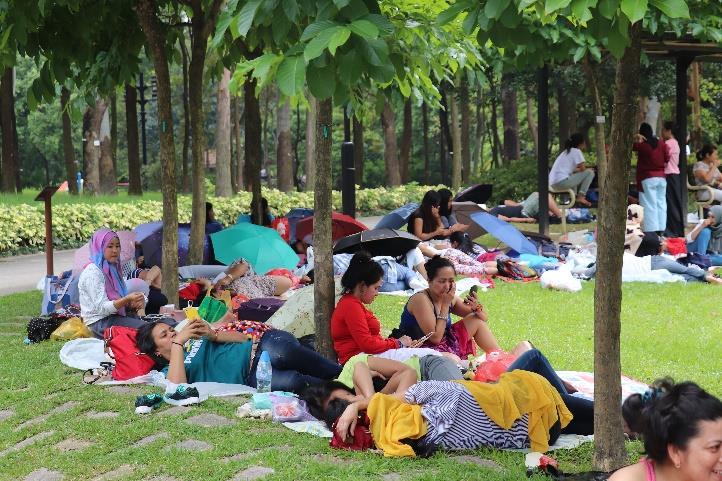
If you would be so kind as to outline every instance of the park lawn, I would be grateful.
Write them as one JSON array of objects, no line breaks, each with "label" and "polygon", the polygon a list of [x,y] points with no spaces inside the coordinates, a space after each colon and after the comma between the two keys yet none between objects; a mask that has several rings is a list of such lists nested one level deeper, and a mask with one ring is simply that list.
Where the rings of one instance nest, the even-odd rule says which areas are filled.
[{"label": "park lawn", "polygon": [[[67,481],[89,479],[127,464],[131,472],[114,479],[143,480],[164,475],[180,480],[227,480],[251,466],[264,466],[276,470],[267,480],[324,479],[351,480],[363,479],[414,480],[525,480],[522,454],[483,449],[465,454],[492,460],[502,467],[498,471],[459,461],[452,454],[439,453],[429,459],[387,459],[376,454],[332,451],[323,439],[296,433],[270,422],[234,419],[237,400],[211,399],[178,415],[164,416],[158,411],[144,418],[133,413],[134,395],[153,392],[151,387],[133,387],[127,394],[113,393],[102,387],[82,385],[80,371],[64,367],[58,360],[59,343],[49,342],[28,346],[22,344],[25,322],[39,310],[40,294],[33,292],[0,297],[0,409],[15,412],[0,423],[0,480],[17,480],[42,467],[64,473]],[[712,285],[624,285],[622,360],[624,373],[647,382],[662,374],[696,381],[715,394],[722,395],[722,385],[718,293]],[[581,294],[542,291],[538,284],[499,284],[481,296],[490,313],[491,326],[503,346],[511,346],[521,339],[531,339],[559,369],[592,370],[592,283],[585,284]],[[566,472],[590,469],[592,444],[554,454]],[[388,331],[395,326],[405,299],[381,295],[372,306]],[[233,426],[199,427],[188,424],[184,419],[203,413],[213,413],[236,421]],[[189,438],[212,444],[211,450],[196,452],[168,447]],[[46,437],[18,451],[3,455],[2,451],[35,434],[53,432]],[[53,447],[67,438],[94,443],[80,450],[63,452]],[[21,424],[70,401],[76,402],[65,411],[52,413],[46,420],[20,428]],[[156,433],[167,433],[167,437],[142,447],[132,446],[139,440]],[[89,411],[119,413],[115,418],[90,419]],[[639,443],[629,443],[630,462],[638,457]]]}]

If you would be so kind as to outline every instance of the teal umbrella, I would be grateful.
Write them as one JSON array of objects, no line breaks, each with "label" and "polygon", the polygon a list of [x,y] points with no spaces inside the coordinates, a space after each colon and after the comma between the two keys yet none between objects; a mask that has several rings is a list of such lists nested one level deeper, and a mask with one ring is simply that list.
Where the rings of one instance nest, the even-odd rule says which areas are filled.
[{"label": "teal umbrella", "polygon": [[258,274],[264,274],[270,270],[276,268],[294,269],[300,260],[292,248],[280,237],[276,230],[248,223],[241,223],[210,235],[213,245],[216,259],[224,264],[228,265],[242,256],[247,260]]}]

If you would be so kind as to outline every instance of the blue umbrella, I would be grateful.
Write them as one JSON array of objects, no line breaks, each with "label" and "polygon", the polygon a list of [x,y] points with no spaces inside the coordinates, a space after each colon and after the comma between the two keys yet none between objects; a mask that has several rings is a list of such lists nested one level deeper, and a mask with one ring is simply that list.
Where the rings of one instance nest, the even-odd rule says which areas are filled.
[{"label": "blue umbrella", "polygon": [[[132,230],[136,233],[136,240],[140,242],[144,259],[145,266],[151,266],[155,265],[162,266],[162,237],[163,229],[162,222],[158,221],[139,225]],[[190,237],[190,224],[187,223],[178,225],[178,252],[179,266],[187,265]],[[205,235],[203,251],[203,264],[208,264],[212,261],[212,257],[209,237]]]},{"label": "blue umbrella", "polygon": [[412,214],[420,205],[416,203],[410,203],[392,211],[386,215],[376,224],[375,229],[384,228],[399,229],[405,225]]},{"label": "blue umbrella", "polygon": [[290,231],[290,242],[293,243],[297,240],[296,237],[296,226],[299,221],[305,218],[313,216],[315,210],[308,208],[293,208],[285,215],[289,223]]},{"label": "blue umbrella", "polygon": [[533,254],[538,254],[536,246],[525,237],[519,230],[509,223],[491,215],[486,212],[478,212],[470,215],[470,218],[490,234],[511,248],[520,253]]}]

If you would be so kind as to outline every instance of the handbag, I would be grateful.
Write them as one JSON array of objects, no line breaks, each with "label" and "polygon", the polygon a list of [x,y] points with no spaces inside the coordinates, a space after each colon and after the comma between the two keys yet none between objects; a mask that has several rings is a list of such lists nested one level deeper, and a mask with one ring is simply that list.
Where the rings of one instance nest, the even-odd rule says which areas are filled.
[{"label": "handbag", "polygon": [[267,321],[284,303],[285,301],[275,298],[255,298],[241,303],[237,311],[238,320],[249,320],[263,322]]},{"label": "handbag", "polygon": [[226,303],[220,300],[216,299],[210,295],[210,288],[206,295],[198,308],[198,313],[201,318],[210,323],[213,323],[221,319],[225,315],[228,310]]},{"label": "handbag", "polygon": [[136,340],[137,330],[129,327],[121,326],[112,326],[104,330],[103,336],[104,340],[106,353],[113,359],[115,363],[111,373],[113,379],[121,381],[144,375],[151,371],[155,365],[155,361],[148,355],[140,352]]},{"label": "handbag", "polygon": [[70,298],[68,290],[73,279],[73,274],[64,277],[52,276],[46,276],[45,280],[43,298],[41,306],[41,314],[44,315],[50,314],[59,308],[64,307],[70,304]]}]

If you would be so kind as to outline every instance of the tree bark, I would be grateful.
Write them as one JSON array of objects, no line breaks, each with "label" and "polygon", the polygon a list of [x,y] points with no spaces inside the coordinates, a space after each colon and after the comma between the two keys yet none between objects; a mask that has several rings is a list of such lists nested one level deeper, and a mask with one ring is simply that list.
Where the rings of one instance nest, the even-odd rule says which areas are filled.
[{"label": "tree bark", "polygon": [[[595,117],[604,116],[598,82],[598,74],[595,68],[590,62],[588,57],[585,57],[582,66],[585,75],[592,100],[592,104]],[[605,124],[595,121],[594,127],[595,133],[595,149],[597,161],[597,165],[607,165],[605,130]]]},{"label": "tree bark", "polygon": [[461,186],[462,175],[461,130],[459,124],[459,112],[458,101],[456,97],[456,93],[453,89],[449,94],[450,114],[449,122],[450,126],[452,145],[453,150],[452,155],[452,167],[451,165],[452,176],[451,183],[452,191],[458,191]]},{"label": "tree bark", "polygon": [[181,166],[182,170],[181,181],[181,190],[184,192],[191,192],[189,166],[189,155],[191,131],[190,118],[189,93],[189,83],[188,68],[189,56],[185,40],[185,30],[181,29],[179,38],[179,42],[182,60],[182,76],[183,90],[182,94],[183,112],[183,137]]},{"label": "tree bark", "polygon": [[[117,92],[115,88],[113,93],[110,97],[110,131],[111,153],[113,165],[113,169],[116,173],[117,177],[117,137],[118,133],[117,106]],[[117,192],[117,185],[116,190]]]},{"label": "tree bark", "polygon": [[570,112],[573,107],[570,104],[569,98],[566,95],[563,87],[559,87],[557,90],[557,98],[559,122],[559,145],[563,146],[567,140],[571,135],[573,129],[570,123]]},{"label": "tree bark", "polygon": [[400,163],[401,179],[402,183],[407,183],[409,180],[409,172],[411,159],[413,126],[412,111],[412,105],[410,97],[409,99],[405,99],[403,114],[403,125],[400,150]]},{"label": "tree bark", "polygon": [[109,101],[104,101],[107,106],[101,118],[99,135],[100,143],[100,151],[99,168],[101,193],[108,195],[117,195],[117,174],[115,168],[115,164],[112,153],[113,143],[111,136],[110,105]]},{"label": "tree bark", "polygon": [[0,80],[0,127],[2,135],[2,184],[0,185],[2,192],[14,193],[17,191],[16,180],[16,172],[19,161],[16,157],[16,150],[14,147],[17,142],[15,138],[15,130],[13,126],[14,100],[13,89],[13,67],[6,67],[3,71]]},{"label": "tree bark", "polygon": [[334,305],[334,296],[335,292],[333,275],[331,222],[332,204],[332,161],[331,157],[332,135],[332,102],[330,98],[318,102],[318,108],[315,131],[317,152],[316,173],[314,189],[314,217],[313,240],[315,258],[314,279],[314,294],[316,345],[318,352],[324,356],[331,359],[336,358],[330,334],[330,320]]},{"label": "tree bark", "polygon": [[235,96],[231,98],[231,137],[232,141],[231,164],[231,184],[233,193],[236,194],[243,188],[243,150],[241,141],[240,112],[240,105],[239,98]]},{"label": "tree bark", "polygon": [[293,182],[293,161],[291,131],[291,107],[290,102],[287,98],[285,101],[279,101],[277,109],[277,150],[276,154],[277,172],[277,181],[278,189],[284,192],[292,191],[294,187]]},{"label": "tree bark", "polygon": [[470,113],[469,92],[468,83],[464,77],[460,83],[460,104],[461,118],[460,127],[462,167],[462,181],[463,185],[468,185],[471,177],[471,157],[470,134]]},{"label": "tree bark", "polygon": [[387,178],[386,186],[397,186],[401,185],[401,174],[398,155],[395,125],[395,114],[390,102],[386,98],[381,116],[381,120],[383,132],[384,146],[384,156]]},{"label": "tree bark", "polygon": [[423,174],[424,184],[429,186],[429,171],[430,163],[429,156],[428,133],[429,129],[428,120],[428,107],[425,101],[422,104],[422,120],[423,142],[424,168]]},{"label": "tree bark", "polygon": [[137,108],[137,89],[132,85],[126,83],[125,90],[126,130],[127,141],[129,182],[128,195],[142,195],[141,168],[141,164],[139,150],[139,138]]},{"label": "tree bark", "polygon": [[533,101],[533,94],[527,90],[526,95],[526,107],[527,121],[529,133],[532,139],[534,148],[535,155],[538,159],[539,146],[538,137],[538,130],[533,109],[534,106]]},{"label": "tree bark", "polygon": [[245,150],[245,179],[250,188],[249,189],[252,193],[252,204],[253,218],[262,219],[261,191],[261,180],[260,176],[261,164],[261,118],[259,101],[255,94],[256,84],[256,80],[249,77],[244,83],[245,119],[245,140],[244,144]]},{"label": "tree bark", "polygon": [[215,195],[218,197],[229,197],[233,194],[232,183],[231,156],[231,116],[230,99],[228,87],[230,80],[231,74],[229,70],[224,68],[223,73],[218,84],[217,95],[217,107],[216,112],[217,116],[215,145],[216,153],[216,184]]},{"label": "tree bark", "polygon": [[84,192],[91,195],[96,195],[104,191],[101,182],[101,149],[102,145],[101,126],[107,109],[107,105],[103,99],[97,98],[94,106],[90,107],[86,110],[87,126],[84,136],[86,140],[85,143],[85,173]]},{"label": "tree bark", "polygon": [[160,143],[161,181],[161,190],[163,197],[162,267],[163,271],[162,288],[170,303],[177,303],[178,281],[178,219],[176,186],[175,149],[171,100],[171,84],[165,45],[165,33],[155,11],[155,2],[151,0],[138,0],[135,9],[147,42],[149,52],[155,68],[157,79],[158,132]]},{"label": "tree bark", "polygon": [[364,159],[364,140],[363,123],[354,114],[353,121],[353,140],[354,148],[353,150],[354,164],[356,175],[356,184],[363,187]]},{"label": "tree bark", "polygon": [[486,74],[489,81],[491,100],[491,108],[490,137],[492,152],[493,165],[496,167],[500,167],[500,139],[498,129],[498,94],[493,71],[485,71]]},{"label": "tree bark", "polygon": [[627,459],[621,420],[621,413],[620,316],[622,299],[621,278],[626,213],[627,175],[627,164],[631,156],[633,134],[636,130],[637,106],[636,98],[639,90],[641,41],[640,42],[641,21],[630,28],[630,45],[617,63],[615,81],[614,107],[612,115],[612,149],[608,161],[599,165],[600,206],[599,210],[597,268],[594,296],[594,356],[595,390],[594,426],[595,440],[594,467],[603,471],[610,471],[624,465]]},{"label": "tree bark", "polygon": [[482,165],[483,149],[483,141],[485,125],[482,91],[481,86],[478,85],[476,95],[476,123],[475,142],[472,160],[474,172],[478,173]]},{"label": "tree bark", "polygon": [[308,191],[313,190],[315,183],[316,170],[315,166],[316,162],[316,123],[318,104],[317,100],[310,94],[307,94],[308,108],[306,118],[306,156],[304,170],[306,177],[305,189]]},{"label": "tree bark", "polygon": [[69,193],[73,195],[78,195],[78,188],[76,180],[76,170],[74,150],[72,140],[72,129],[71,120],[69,112],[70,91],[66,88],[62,86],[61,93],[61,110],[62,132],[62,137],[64,160]]},{"label": "tree bark", "polygon": [[505,161],[516,160],[520,158],[519,127],[517,95],[515,89],[511,82],[511,75],[504,75],[502,78],[502,105],[504,130],[503,137],[503,157]]},{"label": "tree bark", "polygon": [[701,67],[700,62],[692,62],[690,70],[689,83],[689,91],[692,102],[692,122],[693,128],[690,136],[691,140],[691,147],[693,151],[701,149],[702,145],[702,127],[701,114],[702,110],[700,93],[701,79]]}]

